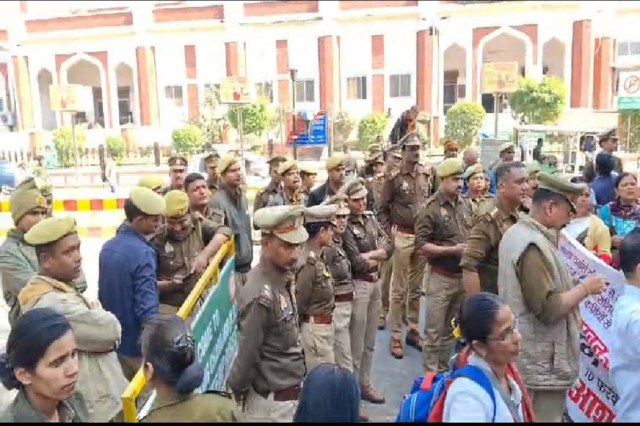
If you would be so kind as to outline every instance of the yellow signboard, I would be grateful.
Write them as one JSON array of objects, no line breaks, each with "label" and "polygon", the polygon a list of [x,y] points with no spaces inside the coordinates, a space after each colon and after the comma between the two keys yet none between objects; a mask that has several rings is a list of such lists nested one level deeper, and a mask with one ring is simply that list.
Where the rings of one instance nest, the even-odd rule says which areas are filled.
[{"label": "yellow signboard", "polygon": [[486,94],[501,93],[511,93],[516,91],[518,87],[519,66],[517,62],[492,62],[492,63],[483,63],[482,93]]},{"label": "yellow signboard", "polygon": [[221,80],[220,87],[220,99],[222,104],[236,104],[251,103],[251,88],[248,80],[244,77],[229,77]]},{"label": "yellow signboard", "polygon": [[91,88],[87,86],[77,85],[50,85],[50,102],[52,111],[71,112],[88,111],[90,108],[92,100]]}]

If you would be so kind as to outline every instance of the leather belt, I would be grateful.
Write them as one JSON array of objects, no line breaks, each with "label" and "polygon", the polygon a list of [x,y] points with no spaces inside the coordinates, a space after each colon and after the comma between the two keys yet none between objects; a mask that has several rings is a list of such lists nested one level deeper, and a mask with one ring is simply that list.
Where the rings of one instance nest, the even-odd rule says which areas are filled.
[{"label": "leather belt", "polygon": [[398,231],[406,234],[415,235],[415,233],[414,228],[409,228],[398,225],[396,225],[397,232]]},{"label": "leather belt", "polygon": [[[281,402],[288,401],[293,401],[298,400],[299,394],[301,389],[300,385],[294,385],[294,386],[273,392],[273,400]],[[267,399],[269,395],[269,392],[260,392],[256,390],[259,395],[264,398]]]},{"label": "leather belt", "polygon": [[369,282],[375,282],[378,280],[379,276],[378,272],[374,272],[376,273],[361,274],[357,275],[354,276],[354,280],[357,280]]},{"label": "leather belt", "polygon": [[335,295],[335,302],[348,302],[353,300],[353,295],[354,297],[353,291],[348,293],[343,294],[339,294]]},{"label": "leather belt", "polygon": [[332,324],[332,314],[328,313],[328,314],[306,315],[301,315],[302,321],[303,322],[310,322],[310,321],[312,317],[315,324],[328,325]]},{"label": "leather belt", "polygon": [[461,277],[462,276],[462,272],[458,272],[456,273],[446,270],[445,269],[438,266],[431,265],[431,271],[449,278],[457,279]]}]

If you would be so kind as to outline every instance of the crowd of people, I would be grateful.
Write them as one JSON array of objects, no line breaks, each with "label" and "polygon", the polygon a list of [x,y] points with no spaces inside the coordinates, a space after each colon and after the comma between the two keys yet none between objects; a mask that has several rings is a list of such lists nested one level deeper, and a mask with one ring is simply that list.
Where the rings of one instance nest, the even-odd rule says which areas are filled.
[{"label": "crowd of people", "polygon": [[[98,301],[87,298],[78,233],[72,219],[51,216],[51,188],[36,178],[26,179],[12,194],[10,206],[15,227],[0,248],[0,268],[11,328],[5,354],[0,357],[0,378],[5,387],[19,391],[5,415],[12,421],[122,421],[121,393],[141,368],[147,380],[142,396],[155,389],[156,398],[144,421],[232,421],[356,422],[369,420],[362,401],[384,405],[386,397],[376,388],[371,376],[377,331],[390,327],[389,353],[400,360],[408,349],[422,352],[424,372],[445,372],[455,363],[479,369],[493,387],[494,398],[470,378],[457,377],[447,390],[442,420],[498,422],[562,421],[567,393],[578,377],[579,303],[607,288],[603,276],[588,276],[577,286],[555,248],[562,229],[607,263],[624,271],[631,287],[638,287],[640,242],[635,231],[639,215],[636,175],[620,171],[611,131],[600,136],[601,151],[582,177],[568,180],[539,164],[515,161],[516,147],[509,142],[500,147],[500,159],[488,167],[480,163],[473,147],[460,154],[456,141],[444,142],[445,159],[431,167],[420,164],[420,138],[411,130],[392,145],[371,144],[362,170],[346,150],[326,159],[327,181],[316,186],[317,170],[278,155],[268,160],[271,182],[255,196],[251,221],[240,158],[233,152],[221,157],[212,151],[205,159],[208,175],[187,174],[188,159],[178,155],[169,159],[170,185],[151,177],[141,179],[124,204],[125,221],[99,253]],[[238,288],[238,352],[227,378],[229,393],[218,391],[196,394],[205,374],[188,324],[175,315],[218,250],[233,237],[235,244],[234,281]],[[622,379],[638,361],[631,347],[612,354],[612,378],[620,393],[620,418],[634,419],[636,392]],[[615,308],[613,328],[627,341],[636,336],[635,293],[630,289]],[[255,263],[251,226],[261,231],[261,256]],[[427,312],[423,331],[419,324],[421,308]]]}]

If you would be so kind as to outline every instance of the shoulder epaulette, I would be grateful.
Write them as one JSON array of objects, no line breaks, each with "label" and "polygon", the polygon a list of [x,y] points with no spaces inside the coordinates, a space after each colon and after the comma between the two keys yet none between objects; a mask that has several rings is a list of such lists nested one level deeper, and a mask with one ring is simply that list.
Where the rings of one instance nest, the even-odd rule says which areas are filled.
[{"label": "shoulder epaulette", "polygon": [[363,214],[367,216],[374,216],[374,212],[372,211],[367,210],[366,212],[365,210]]},{"label": "shoulder epaulette", "polygon": [[437,198],[436,194],[432,194],[434,195],[429,196],[425,202],[425,207],[435,201]]},{"label": "shoulder epaulette", "polygon": [[273,295],[271,290],[269,286],[265,284],[257,299],[259,303],[266,307],[271,307],[272,305],[273,299]]},{"label": "shoulder epaulette", "polygon": [[396,168],[392,170],[386,173],[385,172],[385,176],[386,180],[391,180],[398,176],[400,172],[399,168]]},{"label": "shoulder epaulette", "polygon": [[309,251],[306,261],[308,264],[315,265],[317,261],[317,258],[314,252],[313,251]]}]

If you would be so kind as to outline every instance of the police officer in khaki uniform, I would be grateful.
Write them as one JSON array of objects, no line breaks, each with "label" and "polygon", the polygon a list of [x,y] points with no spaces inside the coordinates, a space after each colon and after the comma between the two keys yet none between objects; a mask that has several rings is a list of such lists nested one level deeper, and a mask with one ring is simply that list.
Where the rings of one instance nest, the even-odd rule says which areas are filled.
[{"label": "police officer in khaki uniform", "polygon": [[145,187],[161,195],[161,193],[163,190],[163,184],[164,180],[158,176],[146,175],[139,179],[137,186]]},{"label": "police officer in khaki uniform", "polygon": [[147,423],[172,422],[237,422],[241,420],[239,411],[231,396],[225,392],[209,391],[197,394],[193,391],[202,384],[203,370],[197,360],[195,342],[188,324],[181,318],[175,315],[164,315],[160,314],[151,318],[145,326],[141,337],[143,361],[143,369],[148,384],[156,390],[156,397],[149,412],[140,422]]},{"label": "police officer in khaki uniform", "polygon": [[361,179],[356,179],[346,184],[339,192],[347,196],[350,213],[347,223],[347,229],[343,237],[343,245],[352,267],[355,289],[351,322],[351,342],[354,372],[359,379],[362,399],[374,403],[385,403],[385,397],[377,392],[372,385],[370,376],[375,347],[376,329],[381,307],[379,271],[380,263],[385,260],[390,258],[393,253],[393,246],[388,237],[372,212],[366,210],[366,199],[367,191]]},{"label": "police officer in khaki uniform", "polygon": [[280,164],[278,171],[281,181],[280,189],[267,205],[269,207],[281,205],[304,205],[301,190],[301,182],[297,162],[293,160],[288,160]]},{"label": "police officer in khaki uniform", "polygon": [[410,132],[401,140],[403,161],[399,168],[388,176],[383,188],[378,216],[381,224],[388,234],[392,236],[392,227],[396,229],[394,244],[395,250],[393,261],[394,278],[391,287],[390,315],[391,319],[391,333],[390,350],[393,356],[399,359],[403,357],[402,334],[403,329],[402,315],[407,303],[408,332],[404,342],[422,351],[422,339],[418,330],[421,291],[426,261],[424,257],[416,255],[414,247],[414,226],[415,216],[420,207],[423,207],[429,195],[430,176],[419,162],[420,141],[416,132]]},{"label": "police officer in khaki uniform", "polygon": [[219,174],[217,170],[217,165],[220,158],[219,153],[215,150],[214,150],[204,158],[205,163],[205,167],[207,175],[207,186],[210,192],[209,196],[211,197],[218,189],[219,181]]},{"label": "police officer in khaki uniform", "polygon": [[305,164],[300,166],[301,189],[301,193],[302,205],[306,205],[309,195],[311,191],[315,185],[318,172],[317,168],[307,164]]},{"label": "police officer in khaki uniform", "polygon": [[[259,209],[267,206],[272,199],[278,194],[280,188],[281,176],[278,172],[280,164],[288,160],[287,158],[282,156],[274,156],[268,160],[269,168],[269,173],[271,177],[270,183],[262,190],[256,193],[253,209],[254,214]],[[258,228],[254,223],[254,228]]]},{"label": "police officer in khaki uniform", "polygon": [[467,186],[467,191],[464,196],[470,203],[471,210],[474,215],[483,209],[486,203],[490,201],[493,197],[490,193],[487,193],[487,188],[489,184],[485,177],[485,170],[482,164],[477,163],[477,164],[467,167],[463,176]]},{"label": "police officer in khaki uniform", "polygon": [[532,204],[532,200],[533,194],[538,187],[538,175],[541,170],[541,165],[537,162],[532,162],[530,163],[526,163],[525,167],[525,171],[527,179],[528,188],[521,200],[521,211],[528,214]]},{"label": "police officer in khaki uniform", "polygon": [[469,202],[461,197],[463,166],[462,161],[455,158],[448,158],[439,164],[436,170],[441,182],[437,192],[427,200],[425,207],[419,209],[416,220],[416,252],[427,258],[431,268],[427,285],[427,301],[424,346],[423,350],[425,371],[433,372],[449,370],[449,360],[453,349],[454,341],[451,320],[456,316],[464,294],[462,283],[462,272],[459,266],[461,256],[465,246],[464,242],[472,223],[472,214]]},{"label": "police officer in khaki uniform", "polygon": [[200,275],[206,268],[210,260],[217,252],[222,245],[232,237],[232,231],[224,226],[223,220],[217,223],[203,217],[197,213],[190,213],[188,195],[182,191],[174,190],[168,192],[165,196],[166,207],[164,216],[166,222],[150,240],[157,254],[158,263],[157,270],[160,299],[159,311],[162,313],[175,314],[191,292]]},{"label": "police officer in khaki uniform", "polygon": [[183,156],[171,156],[168,162],[169,168],[170,182],[169,186],[163,188],[161,195],[166,195],[169,191],[174,190],[183,190],[183,186],[184,180],[186,176],[188,164],[187,159]]},{"label": "police officer in khaki uniform", "polygon": [[507,229],[517,222],[519,215],[520,201],[527,188],[527,181],[523,163],[517,162],[506,162],[499,165],[495,170],[498,186],[497,196],[485,205],[476,215],[473,226],[466,241],[466,245],[460,264],[463,270],[463,281],[466,292],[470,294],[482,291],[497,294],[498,250],[502,236]]},{"label": "police officer in khaki uniform", "polygon": [[345,183],[347,158],[343,153],[335,153],[326,160],[326,167],[328,174],[327,181],[314,190],[310,192],[306,205],[308,207],[321,204],[329,199],[339,191]]},{"label": "police officer in khaki uniform", "polygon": [[307,371],[311,371],[317,365],[324,362],[335,363],[333,318],[335,286],[323,250],[331,245],[333,238],[333,217],[337,209],[336,205],[330,204],[310,207],[305,209],[304,216],[305,221],[304,226],[310,237],[304,244],[296,266],[296,300],[301,326],[301,335]]},{"label": "police officer in khaki uniform", "polygon": [[228,384],[238,399],[245,397],[244,411],[247,421],[291,422],[296,408],[301,383],[305,374],[305,368],[303,350],[299,339],[298,316],[293,288],[294,283],[293,270],[300,252],[300,246],[309,237],[303,226],[303,206],[277,206],[260,209],[254,215],[254,222],[262,232],[262,255],[257,265],[249,272],[246,283],[239,293],[238,313],[239,349],[228,378]]}]

